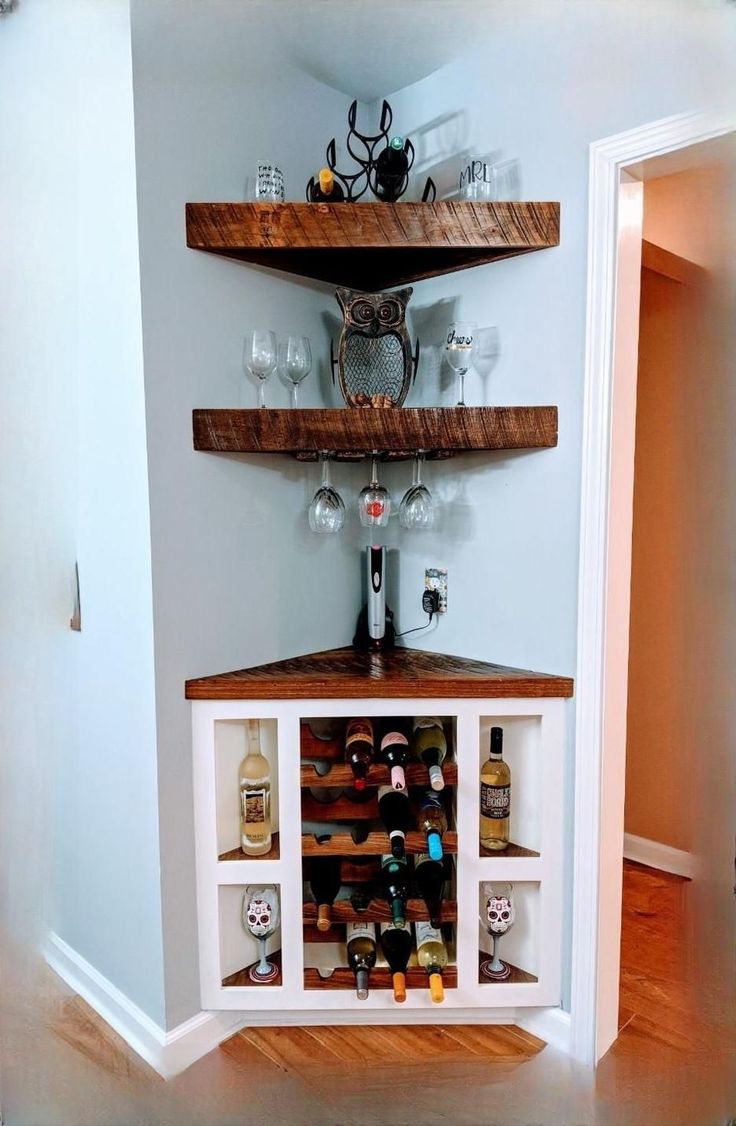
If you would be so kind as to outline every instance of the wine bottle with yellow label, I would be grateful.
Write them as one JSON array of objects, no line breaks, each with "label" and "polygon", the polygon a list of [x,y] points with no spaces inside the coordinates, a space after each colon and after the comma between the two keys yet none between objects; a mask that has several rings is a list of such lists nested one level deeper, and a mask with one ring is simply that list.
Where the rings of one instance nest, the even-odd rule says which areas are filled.
[{"label": "wine bottle with yellow label", "polygon": [[271,792],[270,764],[261,751],[260,740],[260,726],[257,720],[247,720],[248,750],[239,767],[241,848],[246,855],[255,856],[264,855],[270,851],[272,843],[270,798]]},{"label": "wine bottle with yellow label", "polygon": [[433,926],[428,922],[417,922],[415,926],[416,930],[416,940],[417,958],[419,965],[424,967],[428,975],[431,998],[434,1003],[441,1003],[444,999],[444,989],[442,979],[442,969],[448,964],[448,954],[441,931]]}]

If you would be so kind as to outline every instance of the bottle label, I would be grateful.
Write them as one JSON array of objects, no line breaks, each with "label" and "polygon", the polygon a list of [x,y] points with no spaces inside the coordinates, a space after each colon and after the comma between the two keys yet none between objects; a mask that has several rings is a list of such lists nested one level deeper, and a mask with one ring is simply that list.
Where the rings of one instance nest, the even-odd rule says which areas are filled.
[{"label": "bottle label", "polygon": [[375,940],[376,935],[374,922],[352,922],[346,924],[346,942],[348,943],[354,938],[369,938]]},{"label": "bottle label", "polygon": [[481,782],[480,793],[480,809],[481,815],[492,819],[504,819],[510,816],[510,785],[497,786]]},{"label": "bottle label", "polygon": [[347,729],[345,744],[347,749],[354,743],[368,743],[372,747],[374,739],[373,732],[373,727],[371,721],[367,719],[354,719],[349,722]]},{"label": "bottle label", "polygon": [[241,792],[241,819],[247,832],[247,836],[252,840],[264,840],[268,834],[266,828],[268,797],[268,788],[255,789],[242,787]]},{"label": "bottle label", "polygon": [[415,731],[426,728],[438,728],[443,732],[443,727],[442,720],[438,717],[431,716],[433,717],[415,717],[413,721],[413,730]]},{"label": "bottle label", "polygon": [[386,733],[381,742],[381,750],[393,745],[399,745],[408,746],[408,741],[405,735],[397,731]]},{"label": "bottle label", "polygon": [[417,949],[426,942],[438,942],[442,943],[443,939],[440,930],[432,926],[430,922],[426,921],[419,921],[415,923],[416,937],[416,943]]}]

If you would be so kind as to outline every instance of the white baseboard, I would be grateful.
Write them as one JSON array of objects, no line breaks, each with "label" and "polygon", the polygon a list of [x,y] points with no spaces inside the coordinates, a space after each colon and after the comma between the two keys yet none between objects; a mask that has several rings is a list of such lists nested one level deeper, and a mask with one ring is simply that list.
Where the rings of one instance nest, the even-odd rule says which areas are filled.
[{"label": "white baseboard", "polygon": [[571,1014],[559,1008],[520,1008],[516,1010],[516,1022],[520,1028],[545,1040],[548,1045],[569,1055],[571,1044]]},{"label": "white baseboard", "polygon": [[692,853],[627,833],[624,833],[624,858],[656,869],[691,879],[697,875],[697,861]]},{"label": "white baseboard", "polygon": [[243,1015],[235,1012],[202,1012],[168,1032],[164,1030],[59,936],[51,932],[43,953],[49,966],[105,1020],[128,1044],[132,1049],[164,1078],[170,1078],[182,1071],[244,1025]]}]

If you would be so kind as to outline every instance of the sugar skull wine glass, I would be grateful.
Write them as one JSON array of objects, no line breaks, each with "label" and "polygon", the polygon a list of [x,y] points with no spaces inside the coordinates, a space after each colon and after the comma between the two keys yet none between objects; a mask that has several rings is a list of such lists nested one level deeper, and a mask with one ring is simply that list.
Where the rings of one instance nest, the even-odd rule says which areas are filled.
[{"label": "sugar skull wine glass", "polygon": [[361,492],[358,499],[358,508],[360,521],[362,525],[367,527],[384,526],[388,524],[391,508],[391,499],[389,491],[383,486],[379,484],[377,474],[377,454],[374,450],[372,460],[371,482]]},{"label": "sugar skull wine glass", "polygon": [[481,922],[492,940],[492,957],[481,963],[480,970],[482,975],[492,981],[503,981],[509,978],[511,971],[510,966],[499,957],[498,951],[500,939],[511,927],[515,920],[515,907],[512,897],[513,883],[491,883],[482,885],[484,897],[487,897],[484,916],[481,916]]},{"label": "sugar skull wine glass", "polygon": [[329,472],[329,453],[325,451],[320,451],[320,458],[322,465],[322,484],[315,494],[309,508],[308,516],[310,529],[316,533],[328,534],[340,531],[344,525],[345,509],[342,499],[337,491],[331,486]]},{"label": "sugar skull wine glass", "polygon": [[250,332],[246,337],[244,342],[243,361],[244,369],[258,380],[259,400],[259,407],[265,408],[265,383],[277,365],[277,355],[276,338],[273,331],[257,329]]},{"label": "sugar skull wine glass", "polygon": [[399,521],[401,526],[409,530],[414,529],[428,529],[432,527],[434,520],[434,503],[430,492],[421,480],[421,467],[424,455],[420,449],[416,455],[414,463],[413,482],[402,499],[399,510]]},{"label": "sugar skull wine glass", "polygon": [[267,939],[273,935],[278,928],[280,920],[278,894],[275,887],[248,886],[245,890],[242,903],[242,923],[244,930],[248,931],[258,940],[259,950],[259,961],[248,969],[249,979],[258,985],[274,981],[280,972],[277,964],[268,961],[266,954]]},{"label": "sugar skull wine glass", "polygon": [[305,336],[290,336],[279,342],[278,351],[278,365],[283,378],[291,384],[292,402],[292,407],[296,408],[298,404],[297,394],[299,385],[310,372],[312,364],[311,348],[309,338]]},{"label": "sugar skull wine glass", "polygon": [[471,363],[477,328],[476,323],[455,321],[450,324],[446,339],[446,355],[449,366],[459,374],[459,397],[457,406],[465,406],[464,395],[464,380]]}]

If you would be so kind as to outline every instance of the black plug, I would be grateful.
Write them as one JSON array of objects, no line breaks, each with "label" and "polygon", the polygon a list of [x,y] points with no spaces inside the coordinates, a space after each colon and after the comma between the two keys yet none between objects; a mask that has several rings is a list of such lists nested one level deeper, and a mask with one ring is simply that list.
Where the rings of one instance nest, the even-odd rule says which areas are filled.
[{"label": "black plug", "polygon": [[432,616],[439,611],[440,600],[439,591],[432,589],[428,589],[423,592],[422,599],[422,607],[424,612]]}]

